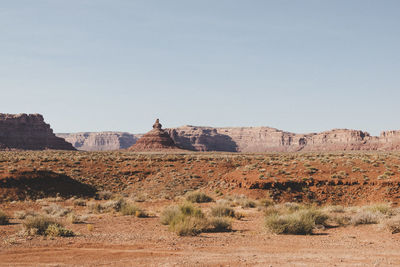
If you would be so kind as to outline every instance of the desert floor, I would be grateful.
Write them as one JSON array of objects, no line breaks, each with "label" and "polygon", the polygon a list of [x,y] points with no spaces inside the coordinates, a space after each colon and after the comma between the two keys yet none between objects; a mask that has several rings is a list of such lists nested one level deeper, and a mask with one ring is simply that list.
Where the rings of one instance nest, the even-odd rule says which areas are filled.
[{"label": "desert floor", "polygon": [[[272,233],[265,228],[265,207],[258,205],[252,208],[235,205],[234,210],[244,217],[232,219],[232,232],[203,232],[196,236],[179,236],[160,222],[160,215],[166,206],[181,203],[186,193],[195,190],[205,192],[215,200],[241,194],[257,202],[266,197],[274,203],[297,202],[320,207],[340,205],[346,208],[353,206],[387,202],[396,210],[394,217],[398,220],[400,230],[400,211],[397,207],[400,196],[400,153],[323,153],[259,154],[207,153],[172,154],[142,154],[127,152],[66,152],[62,151],[24,152],[0,152],[0,209],[11,216],[10,224],[0,226],[0,266],[249,266],[400,266],[400,233],[389,232],[384,223],[338,226],[334,223],[314,230],[312,235],[280,235]],[[75,233],[75,237],[54,237],[26,234],[23,227],[24,219],[17,216],[17,212],[35,211],[42,214],[47,206],[70,209],[79,216],[83,216],[82,223],[71,223],[63,215],[58,217],[66,227]],[[127,198],[146,211],[148,217],[125,216],[115,211],[97,213],[89,210],[90,202],[107,203],[105,199],[96,200],[90,188],[99,192],[107,192]],[[207,214],[215,202],[196,204]],[[73,204],[81,196],[86,206]],[[387,214],[379,214],[380,218],[388,218]]]},{"label": "desert floor", "polygon": [[[0,226],[0,236],[3,241],[0,248],[0,266],[174,266],[375,266],[400,265],[400,234],[392,234],[380,225],[366,225],[319,229],[312,235],[278,235],[269,233],[263,226],[263,212],[256,208],[239,209],[245,216],[240,220],[234,220],[232,232],[218,233],[202,233],[197,236],[181,237],[168,230],[167,226],[161,224],[157,214],[167,203],[142,203],[142,206],[154,216],[147,218],[137,218],[133,216],[123,216],[113,213],[93,214],[82,224],[67,224],[68,228],[79,234],[74,237],[57,237],[53,238],[37,236],[27,237],[20,234],[22,228],[21,221],[17,219],[10,220],[12,224]],[[21,202],[2,206],[5,211],[25,209],[38,209],[42,204]],[[68,203],[59,203],[59,205],[68,205]],[[89,231],[88,225],[94,226]],[[201,204],[207,210],[206,204]]]}]

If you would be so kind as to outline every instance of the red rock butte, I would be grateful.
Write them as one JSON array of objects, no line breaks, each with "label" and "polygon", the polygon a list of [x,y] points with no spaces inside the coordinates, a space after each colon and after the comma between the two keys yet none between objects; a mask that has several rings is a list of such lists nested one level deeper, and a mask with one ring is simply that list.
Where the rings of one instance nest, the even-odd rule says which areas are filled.
[{"label": "red rock butte", "polygon": [[43,150],[47,149],[66,150],[76,150],[73,146],[62,138],[57,137],[53,132],[49,124],[45,123],[43,116],[39,114],[6,114],[0,113],[0,150]]},{"label": "red rock butte", "polygon": [[181,150],[175,143],[167,132],[162,129],[162,125],[159,123],[159,119],[157,119],[153,126],[152,130],[142,136],[134,145],[129,148],[130,151],[155,151],[176,150]]}]

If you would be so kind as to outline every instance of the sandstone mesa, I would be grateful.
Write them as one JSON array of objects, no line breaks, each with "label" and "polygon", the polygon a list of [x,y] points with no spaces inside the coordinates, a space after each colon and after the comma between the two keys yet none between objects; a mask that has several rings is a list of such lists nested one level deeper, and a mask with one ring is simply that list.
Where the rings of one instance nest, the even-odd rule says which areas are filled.
[{"label": "sandstone mesa", "polygon": [[16,149],[39,150],[51,149],[64,150],[76,150],[73,146],[62,138],[56,136],[51,128],[49,124],[45,123],[42,115],[38,114],[4,114],[0,113],[0,149],[5,150],[3,149],[11,150]]}]

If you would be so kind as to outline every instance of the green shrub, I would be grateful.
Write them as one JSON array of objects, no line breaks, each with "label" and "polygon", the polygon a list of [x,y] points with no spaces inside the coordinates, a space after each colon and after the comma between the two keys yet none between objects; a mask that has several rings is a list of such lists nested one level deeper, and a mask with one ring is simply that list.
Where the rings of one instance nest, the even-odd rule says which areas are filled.
[{"label": "green shrub", "polygon": [[235,211],[231,208],[227,206],[219,204],[211,208],[211,212],[212,216],[219,217],[235,217]]},{"label": "green shrub", "polygon": [[0,225],[5,225],[9,223],[9,216],[7,214],[0,210]]},{"label": "green shrub", "polygon": [[213,199],[204,193],[202,192],[191,192],[187,194],[186,199],[186,200],[191,202],[194,203],[204,203],[213,201]]}]

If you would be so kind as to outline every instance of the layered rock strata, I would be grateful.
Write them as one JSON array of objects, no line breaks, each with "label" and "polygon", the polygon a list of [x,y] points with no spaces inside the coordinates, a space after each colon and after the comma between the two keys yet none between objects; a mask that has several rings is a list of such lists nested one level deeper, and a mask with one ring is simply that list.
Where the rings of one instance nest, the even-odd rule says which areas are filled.
[{"label": "layered rock strata", "polygon": [[[355,151],[359,150],[366,151],[391,151],[400,150],[400,131],[384,131],[379,136],[372,136],[368,133],[360,130],[336,129],[319,133],[299,134],[282,131],[274,128],[266,127],[227,127],[221,128],[190,126],[181,126],[183,127],[164,129],[162,134],[157,130],[149,134],[143,141],[142,148],[149,146],[157,146],[164,147],[163,143],[168,147],[172,142],[179,147],[187,150],[202,151],[250,152],[284,152],[307,151]],[[141,135],[114,132],[100,133],[88,133],[60,135],[70,142],[77,148],[81,150],[111,150],[129,148],[129,142],[135,142]],[[165,131],[171,137],[170,139],[165,135]]]},{"label": "layered rock strata", "polygon": [[154,151],[173,150],[177,150],[179,149],[168,133],[162,129],[162,125],[159,123],[159,119],[157,119],[154,125],[152,130],[142,136],[133,146],[128,149],[134,151]]},{"label": "layered rock strata", "polygon": [[0,114],[0,149],[12,149],[35,150],[53,149],[60,150],[76,150],[73,146],[62,138],[57,137],[53,132],[49,124],[45,123],[42,115],[38,114]]},{"label": "layered rock strata", "polygon": [[371,136],[369,133],[357,130],[339,129],[335,129],[319,133],[301,134],[291,133],[268,127],[242,127],[220,128],[188,126],[181,127],[167,130],[176,144],[185,149],[204,151],[256,152],[284,152],[307,151],[344,151],[367,150],[382,150],[387,151],[400,150],[400,131],[393,131],[383,132],[380,137]]},{"label": "layered rock strata", "polygon": [[106,151],[111,150],[126,149],[130,147],[136,143],[136,141],[143,135],[137,134],[132,134],[124,132],[84,132],[80,133],[59,133],[55,135],[64,138],[68,142],[72,144],[75,148],[79,150],[90,151]]}]

